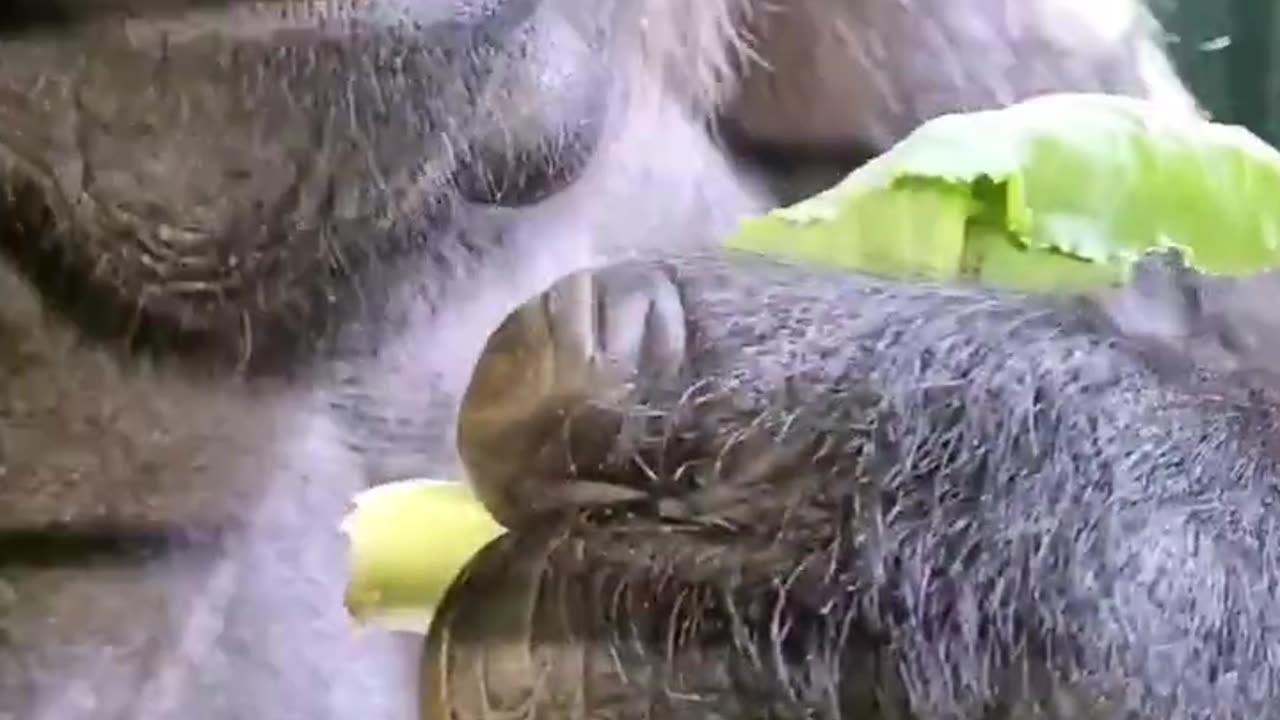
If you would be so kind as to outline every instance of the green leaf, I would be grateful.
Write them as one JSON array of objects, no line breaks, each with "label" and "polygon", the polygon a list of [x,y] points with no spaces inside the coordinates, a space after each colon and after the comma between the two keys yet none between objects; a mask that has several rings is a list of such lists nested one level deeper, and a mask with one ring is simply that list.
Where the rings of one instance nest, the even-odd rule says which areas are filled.
[{"label": "green leaf", "polygon": [[350,542],[350,578],[345,598],[346,607],[358,624],[370,623],[388,630],[426,633],[435,610],[464,566],[485,546],[504,532],[464,483],[430,480],[410,480],[378,486],[356,496],[353,510],[340,525]]},{"label": "green leaf", "polygon": [[1175,248],[1194,269],[1213,274],[1246,274],[1280,266],[1280,153],[1244,129],[1171,112],[1146,101],[1110,95],[1054,94],[998,110],[943,116],[927,123],[888,152],[860,168],[835,187],[808,200],[749,221],[726,243],[731,248],[889,275],[935,279],[968,278],[988,284],[1029,289],[1072,289],[1123,280],[1142,255]]},{"label": "green leaf", "polygon": [[[892,275],[919,275],[937,280],[955,275],[965,250],[965,219],[971,212],[971,200],[962,193],[951,192],[949,188],[917,184],[886,189],[876,188],[857,193],[825,193],[801,204],[748,222],[728,244],[736,249],[816,261],[836,266]],[[892,234],[882,230],[892,227]]]}]

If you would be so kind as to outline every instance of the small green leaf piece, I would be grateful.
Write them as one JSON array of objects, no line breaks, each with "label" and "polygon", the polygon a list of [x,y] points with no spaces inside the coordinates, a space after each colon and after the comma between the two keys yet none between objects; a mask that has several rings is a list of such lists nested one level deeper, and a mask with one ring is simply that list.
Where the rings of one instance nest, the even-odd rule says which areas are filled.
[{"label": "small green leaf piece", "polygon": [[377,486],[354,497],[354,508],[340,524],[350,543],[350,578],[345,598],[346,607],[358,624],[371,624],[387,630],[426,633],[435,609],[466,564],[485,546],[504,532],[464,483],[431,480],[409,480]]}]

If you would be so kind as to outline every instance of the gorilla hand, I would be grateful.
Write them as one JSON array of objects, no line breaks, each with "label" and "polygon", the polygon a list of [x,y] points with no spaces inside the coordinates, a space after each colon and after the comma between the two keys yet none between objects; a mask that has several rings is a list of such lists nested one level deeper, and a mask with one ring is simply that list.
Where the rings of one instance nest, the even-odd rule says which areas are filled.
[{"label": "gorilla hand", "polygon": [[513,533],[481,554],[445,602],[430,639],[425,669],[428,707],[471,719],[481,708],[541,712],[552,707],[613,716],[862,717],[1253,717],[1275,703],[1276,561],[1277,395],[1240,377],[1211,372],[1117,328],[1102,305],[1089,298],[1051,300],[970,289],[917,286],[777,265],[761,259],[683,256],[627,263],[567,279],[513,314],[492,338],[464,402],[459,438],[476,490]]}]

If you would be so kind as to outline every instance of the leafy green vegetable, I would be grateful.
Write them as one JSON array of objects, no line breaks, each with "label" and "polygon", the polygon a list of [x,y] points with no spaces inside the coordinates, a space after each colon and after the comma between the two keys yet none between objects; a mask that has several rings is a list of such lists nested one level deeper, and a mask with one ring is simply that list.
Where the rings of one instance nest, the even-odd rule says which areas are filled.
[{"label": "leafy green vegetable", "polygon": [[465,484],[432,480],[410,480],[375,487],[356,496],[354,510],[343,520],[341,529],[349,537],[351,571],[345,601],[348,610],[358,623],[372,623],[384,629],[426,633],[432,616],[450,585],[477,552],[504,532]]},{"label": "leafy green vegetable", "polygon": [[1280,263],[1280,153],[1245,129],[1173,113],[1145,101],[1109,95],[1054,94],[999,110],[943,116],[927,123],[888,152],[860,168],[835,187],[801,203],[749,221],[726,243],[731,248],[883,274],[933,279],[969,278],[988,284],[1029,289],[1068,289],[1124,280],[1135,262],[1150,251],[1177,249],[1191,267],[1210,274],[1248,274]]}]

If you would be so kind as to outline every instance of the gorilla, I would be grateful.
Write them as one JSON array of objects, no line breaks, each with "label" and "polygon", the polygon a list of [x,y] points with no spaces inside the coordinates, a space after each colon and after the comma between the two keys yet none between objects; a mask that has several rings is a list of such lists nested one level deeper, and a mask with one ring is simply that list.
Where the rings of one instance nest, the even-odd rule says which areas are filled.
[{"label": "gorilla", "polygon": [[10,0],[0,18],[0,719],[405,718],[416,714],[417,642],[353,632],[342,606],[344,544],[336,528],[354,491],[404,476],[458,477],[455,426],[459,399],[489,335],[511,310],[567,274],[659,249],[706,247],[740,219],[829,181],[937,112],[1002,105],[1045,90],[1094,90],[1149,97],[1180,113],[1198,111],[1161,51],[1158,31],[1143,7],[1126,1],[990,0],[699,0]]}]

